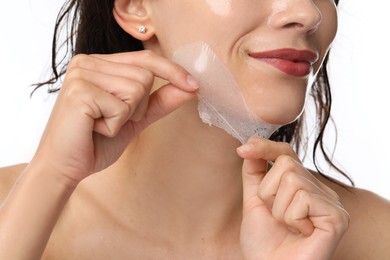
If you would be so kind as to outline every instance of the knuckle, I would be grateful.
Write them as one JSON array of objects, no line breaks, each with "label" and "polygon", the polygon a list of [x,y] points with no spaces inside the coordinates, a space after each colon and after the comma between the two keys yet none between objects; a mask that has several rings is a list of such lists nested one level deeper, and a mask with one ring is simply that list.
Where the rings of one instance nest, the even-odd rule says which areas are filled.
[{"label": "knuckle", "polygon": [[296,186],[300,180],[301,179],[297,178],[297,174],[295,172],[291,171],[288,171],[284,173],[281,178],[281,183],[284,185],[292,187],[292,186]]},{"label": "knuckle", "polygon": [[61,88],[60,94],[58,97],[59,103],[63,105],[67,109],[76,109],[80,112],[84,114],[90,114],[91,110],[92,111],[96,112],[90,108],[94,107],[87,104],[91,104],[91,100],[93,99],[93,94],[91,95],[90,91],[85,87],[86,83],[82,80],[76,79],[66,86]]},{"label": "knuckle", "polygon": [[83,96],[85,92],[85,87],[87,84],[85,80],[79,78],[75,78],[68,81],[66,85],[65,83],[61,89],[62,95],[66,98],[72,98],[77,97],[79,98]]},{"label": "knuckle", "polygon": [[145,58],[154,58],[155,56],[154,52],[150,50],[144,50],[143,49],[142,54],[144,57]]},{"label": "knuckle", "polygon": [[82,78],[83,72],[83,70],[79,67],[71,67],[73,68],[69,68],[67,71],[66,77],[68,80],[69,82],[69,79],[73,81],[75,79]]},{"label": "knuckle", "polygon": [[259,187],[258,191],[257,194],[258,192],[258,197],[264,201],[269,202],[273,202],[274,198],[275,198],[275,194],[273,194],[270,190],[265,187]]},{"label": "knuckle", "polygon": [[278,221],[283,222],[288,226],[293,226],[295,224],[296,220],[293,215],[289,212],[287,212],[283,217],[281,220]]},{"label": "knuckle", "polygon": [[124,103],[121,103],[112,108],[110,115],[106,120],[107,124],[109,127],[109,131],[107,131],[105,135],[110,138],[115,137],[119,133],[121,128],[124,124],[129,118],[129,112],[131,109],[129,105]]},{"label": "knuckle", "polygon": [[293,170],[291,169],[295,168],[295,161],[291,156],[287,155],[281,155],[276,159],[275,163],[277,163],[284,167],[287,170]]},{"label": "knuckle", "polygon": [[278,221],[283,222],[286,224],[291,227],[296,225],[297,220],[302,219],[299,217],[297,217],[296,213],[292,210],[291,209],[287,209],[281,220]]},{"label": "knuckle", "polygon": [[121,102],[119,107],[118,105],[118,110],[117,114],[118,114],[120,118],[125,119],[127,119],[129,116],[130,111],[132,110],[131,108],[132,106],[124,102],[122,102]]},{"label": "knuckle", "polygon": [[70,68],[79,67],[83,65],[87,60],[89,56],[86,54],[78,54],[74,56],[71,60],[68,67]]},{"label": "knuckle", "polygon": [[120,123],[124,122],[128,120],[130,116],[129,116],[132,109],[132,106],[125,103],[119,103],[122,105],[117,106],[116,111],[113,113],[117,116],[115,116],[118,120]]},{"label": "knuckle", "polygon": [[134,102],[139,102],[147,93],[147,92],[143,84],[139,82],[135,82],[133,88],[131,88],[131,97],[132,97]]},{"label": "knuckle", "polygon": [[308,194],[305,190],[301,189],[296,192],[294,197],[296,197],[293,199],[296,199],[298,204],[302,204],[309,199],[309,195]]},{"label": "knuckle", "polygon": [[144,88],[148,88],[152,85],[154,80],[154,76],[153,73],[147,70],[144,71],[144,72],[140,74],[140,79],[138,80],[142,83],[143,87]]},{"label": "knuckle", "polygon": [[132,107],[135,108],[130,111],[130,112],[134,112],[136,106],[138,105],[146,94],[147,93],[145,89],[141,83],[137,82],[133,82],[133,87],[128,90],[127,97],[126,96],[123,100]]},{"label": "knuckle", "polygon": [[79,93],[77,92],[80,92],[85,84],[85,82],[83,79],[77,78],[69,78],[65,83],[62,88],[63,92],[64,92],[68,95],[74,95]]}]

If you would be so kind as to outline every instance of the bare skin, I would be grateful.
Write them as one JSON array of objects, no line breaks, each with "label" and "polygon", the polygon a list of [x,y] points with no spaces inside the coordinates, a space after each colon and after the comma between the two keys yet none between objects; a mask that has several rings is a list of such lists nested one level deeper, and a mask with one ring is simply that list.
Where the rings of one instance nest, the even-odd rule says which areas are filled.
[{"label": "bare skin", "polygon": [[[57,154],[50,147],[57,138],[45,132],[36,156],[27,168],[23,165],[1,169],[2,199],[9,194],[1,210],[2,254],[13,247],[18,259],[55,259],[159,258],[172,259],[270,259],[270,255],[278,259],[285,259],[286,255],[296,254],[296,259],[350,259],[380,259],[390,254],[387,247],[390,210],[389,203],[372,194],[358,190],[350,192],[319,176],[320,184],[301,164],[289,145],[276,143],[255,138],[249,141],[249,147],[236,149],[238,142],[219,129],[206,126],[197,119],[193,96],[190,91],[183,91],[183,98],[191,100],[169,115],[164,117],[148,127],[126,147],[123,153],[115,163],[91,176],[85,169],[92,169],[96,162],[86,157],[83,170],[60,172],[50,163]],[[302,189],[307,190],[314,198],[312,208],[318,207],[330,219],[316,223],[314,213],[308,211],[304,225],[284,219],[283,207]],[[62,103],[75,99],[62,93],[67,93],[67,82],[74,82],[72,73],[66,80],[47,128],[64,122],[65,116],[60,116]],[[293,238],[285,241],[286,247],[265,250],[282,241],[271,240],[277,230]],[[271,198],[286,191],[293,191],[277,200]],[[327,228],[323,239],[313,239],[313,234],[321,234]],[[267,173],[267,160],[276,161]],[[74,164],[65,159],[63,169]],[[73,129],[72,125],[62,133],[67,135]],[[58,141],[73,142],[70,138],[59,138]],[[303,201],[293,208],[301,208],[307,202]],[[68,152],[68,146],[64,143],[62,153]],[[116,153],[110,153],[108,162],[112,161]],[[19,243],[15,244],[9,236],[15,236]],[[185,120],[192,112],[194,120]],[[76,60],[75,67],[85,63]],[[272,234],[262,237],[267,229]],[[28,236],[18,237],[20,233],[32,235]],[[283,210],[276,213],[269,208]],[[270,230],[270,224],[275,225],[275,230]],[[56,134],[61,137],[61,132],[57,129]],[[75,116],[82,109],[76,109]],[[352,218],[349,222],[347,211]],[[26,205],[19,209],[18,204]],[[23,255],[17,255],[21,252],[28,252]],[[110,137],[107,141],[116,141]],[[301,242],[303,253],[299,248]]]},{"label": "bare skin", "polygon": [[[42,259],[108,259],[112,258],[121,259],[200,259],[242,259],[237,239],[238,223],[229,225],[231,229],[230,240],[226,234],[219,242],[203,238],[197,239],[191,238],[191,233],[186,237],[187,241],[191,239],[191,248],[186,248],[182,240],[175,236],[172,229],[163,240],[152,239],[154,229],[123,221],[123,216],[119,217],[124,206],[108,204],[107,192],[100,194],[95,191],[91,191],[87,180],[84,185],[80,185],[67,204],[57,224],[46,248]],[[349,213],[351,220],[348,229],[340,243],[332,259],[348,260],[383,259],[390,255],[387,241],[390,241],[390,225],[388,221],[390,214],[390,202],[368,191],[355,188],[346,189],[316,174],[318,179],[338,193],[344,206]],[[0,169],[1,200],[3,200],[26,165],[22,164]],[[189,225],[187,231],[197,233],[199,228],[198,226]],[[91,178],[91,182],[100,182]],[[160,214],[158,218],[164,218]]]},{"label": "bare skin", "polygon": [[[333,1],[287,1],[278,6],[268,2],[233,0],[230,15],[222,17],[207,10],[209,5],[204,1],[193,2],[190,9],[186,1],[161,0],[157,1],[116,0],[113,12],[118,23],[125,31],[144,42],[146,51],[105,55],[78,55],[71,60],[60,92],[36,153],[29,164],[2,169],[1,193],[3,202],[0,212],[0,259],[7,259],[205,259],[317,259],[382,259],[390,255],[388,247],[390,203],[370,193],[354,189],[352,193],[306,169],[290,146],[254,137],[243,145],[222,130],[202,123],[198,116],[196,95],[199,85],[184,69],[169,60],[175,47],[171,40],[181,43],[203,39],[218,49],[217,54],[230,70],[245,93],[260,103],[268,101],[266,109],[256,109],[256,116],[267,115],[269,122],[288,124],[302,113],[310,75],[315,77],[336,32],[336,13]],[[288,75],[247,54],[276,48],[289,48],[314,51],[318,58],[310,67],[309,75],[302,77]],[[231,33],[220,29],[220,24],[229,23],[236,28]],[[148,28],[143,34],[137,30],[140,23]],[[179,17],[189,23],[176,23]],[[194,14],[199,20],[187,19]],[[268,161],[274,161],[269,170]],[[182,33],[169,33],[177,29]],[[200,28],[195,34],[192,28]],[[172,12],[176,15],[162,15]]]},{"label": "bare skin", "polygon": [[[267,219],[254,219],[260,223],[251,224],[243,231],[243,206],[245,216],[251,216],[248,212],[257,207],[252,202],[268,204],[261,215],[272,212],[274,191],[265,192],[277,181],[285,179],[294,190],[315,188],[314,193],[320,192],[332,202],[329,208],[343,224],[337,233],[330,236],[335,242],[322,249],[325,259],[381,259],[390,253],[386,245],[389,238],[387,219],[390,213],[389,203],[372,194],[357,189],[351,192],[327,180],[317,176],[325,185],[316,182],[311,173],[303,168],[289,146],[253,138],[249,151],[235,150],[237,142],[220,130],[206,126],[199,122],[180,119],[184,112],[187,116],[193,108],[191,102],[153,124],[128,146],[118,161],[104,170],[88,177],[84,177],[75,187],[62,206],[53,206],[56,223],[47,228],[47,243],[44,239],[30,250],[38,256],[43,253],[43,259],[105,259],[109,258],[218,259],[263,259],[255,255],[265,252],[259,245],[259,250],[252,252],[251,241],[263,240],[250,231],[263,226],[268,229],[270,225],[262,222],[271,220],[280,228],[292,235],[301,232],[300,238],[310,238],[314,233],[311,229],[318,229],[315,225],[301,227],[291,225],[287,227],[282,218],[277,222],[278,213]],[[36,167],[34,160],[27,169],[22,165],[1,169],[1,193],[4,198],[18,178],[26,183],[26,173],[37,175],[31,168]],[[33,214],[41,208],[48,209],[45,200],[52,201],[52,197],[47,195],[37,200],[31,200],[33,207],[29,209],[29,218],[22,217],[17,233],[24,232],[34,218]],[[200,143],[195,134],[191,136],[190,131],[199,133],[202,129],[214,137],[198,146],[188,144]],[[49,183],[54,184],[49,178],[39,178],[29,197],[38,193]],[[348,230],[338,246],[337,242],[348,226],[348,222],[339,203],[346,209],[351,217]],[[253,173],[266,170],[266,159],[275,161],[273,168],[266,175]],[[10,195],[5,204],[8,210],[15,195]],[[264,248],[269,248],[270,236],[264,239]],[[309,259],[319,255],[318,251],[310,253]],[[325,186],[330,187],[339,194],[340,198]],[[169,132],[161,131],[167,127],[174,129]],[[274,252],[266,252],[264,258],[269,254],[274,256]],[[248,241],[248,234],[256,236]],[[14,186],[14,192],[23,184]],[[42,157],[50,160],[49,153]],[[242,156],[246,159],[242,169]],[[250,160],[252,156],[263,159]],[[274,259],[285,259],[282,255]],[[167,149],[166,143],[173,144]],[[296,259],[303,259],[298,254]],[[145,144],[153,142],[151,146]]]}]

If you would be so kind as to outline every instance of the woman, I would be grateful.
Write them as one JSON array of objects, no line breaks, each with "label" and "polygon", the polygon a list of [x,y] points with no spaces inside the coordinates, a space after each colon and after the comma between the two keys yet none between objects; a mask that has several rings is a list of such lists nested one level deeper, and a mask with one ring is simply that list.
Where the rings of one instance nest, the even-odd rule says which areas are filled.
[{"label": "woman", "polygon": [[0,212],[0,259],[285,259],[386,259],[390,254],[388,243],[390,239],[390,203],[363,190],[345,187],[304,168],[296,154],[289,144],[252,137],[244,145],[221,129],[207,126],[199,119],[196,94],[200,86],[199,81],[170,59],[181,46],[200,41],[207,43],[234,77],[255,116],[271,124],[284,125],[271,139],[290,142],[294,133],[299,133],[301,124],[296,121],[302,112],[310,79],[318,73],[314,90],[320,98],[318,103],[323,115],[322,122],[326,124],[328,100],[326,72],[322,65],[336,32],[336,4],[329,0],[228,1],[222,0],[185,1],[181,0],[120,0],[94,1],[70,1],[63,11],[67,15],[74,7],[80,11],[80,20],[76,35],[76,55],[70,62],[57,100],[35,156],[28,165],[12,166],[1,170],[1,193],[4,202]]}]

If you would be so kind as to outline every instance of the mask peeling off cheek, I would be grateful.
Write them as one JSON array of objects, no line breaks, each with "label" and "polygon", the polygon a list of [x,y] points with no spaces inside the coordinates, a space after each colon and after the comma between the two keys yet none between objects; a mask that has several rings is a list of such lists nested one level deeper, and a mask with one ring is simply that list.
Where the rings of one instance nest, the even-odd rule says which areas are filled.
[{"label": "mask peeling off cheek", "polygon": [[258,118],[249,110],[241,91],[233,76],[207,44],[203,42],[197,42],[192,44],[186,45],[181,47],[174,52],[172,60],[182,66],[198,80],[200,84],[198,95],[199,102],[198,107],[199,115],[203,122],[209,125],[213,125],[222,129],[237,139],[243,144],[252,136],[258,136],[264,138],[269,138],[275,130],[281,126],[267,123]]}]

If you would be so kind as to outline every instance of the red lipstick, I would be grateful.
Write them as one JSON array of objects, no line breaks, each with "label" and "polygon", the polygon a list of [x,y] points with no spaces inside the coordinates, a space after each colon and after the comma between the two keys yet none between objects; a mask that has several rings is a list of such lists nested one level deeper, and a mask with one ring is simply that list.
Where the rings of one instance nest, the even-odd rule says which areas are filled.
[{"label": "red lipstick", "polygon": [[249,53],[249,56],[253,58],[267,63],[273,66],[288,75],[298,77],[304,77],[309,75],[311,71],[313,65],[318,59],[318,55],[311,51],[306,50],[286,49],[277,49],[279,50],[264,51],[266,52]]}]

